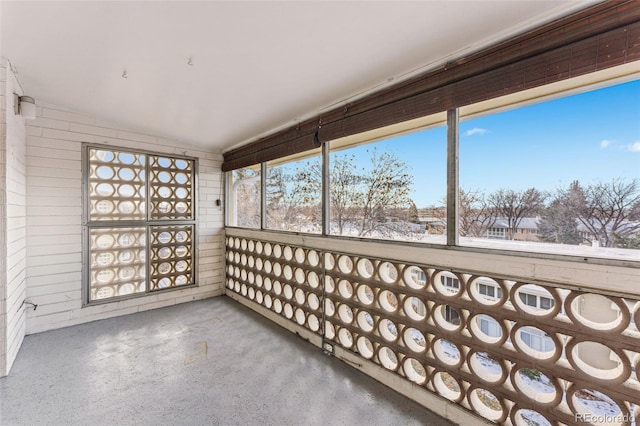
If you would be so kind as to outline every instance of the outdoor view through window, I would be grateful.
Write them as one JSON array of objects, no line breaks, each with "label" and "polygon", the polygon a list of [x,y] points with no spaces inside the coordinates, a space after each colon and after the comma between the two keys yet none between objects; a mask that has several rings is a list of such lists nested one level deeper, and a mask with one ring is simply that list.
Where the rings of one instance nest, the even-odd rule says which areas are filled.
[{"label": "outdoor view through window", "polygon": [[446,126],[440,126],[431,129],[342,150],[332,151],[330,158],[330,202],[331,234],[385,239],[445,243],[443,231],[446,220],[446,207],[436,210],[427,208],[429,200],[446,203]]},{"label": "outdoor view through window", "polygon": [[321,196],[322,192],[321,185],[321,156],[317,153],[311,157],[301,160],[292,161],[281,163],[269,163],[267,167],[266,186],[266,206],[267,228],[271,229],[280,230],[313,233],[320,233],[322,217],[321,208]]},{"label": "outdoor view through window", "polygon": [[261,202],[261,183],[260,168],[259,165],[253,168],[242,168],[234,170],[229,174],[230,178],[228,184],[230,198],[228,204],[228,225],[235,226],[250,228],[260,228],[261,222],[260,216],[261,212],[260,204]]},{"label": "outdoor view through window", "polygon": [[533,251],[547,251],[568,254],[640,258],[640,142],[640,81],[633,81],[460,122],[460,228],[461,244],[478,245]]},{"label": "outdoor view through window", "polygon": [[[504,249],[623,258],[640,259],[640,79],[561,97],[461,121],[459,136],[459,177],[460,185],[459,222],[460,244]],[[330,234],[336,235],[442,244],[446,242],[446,126],[442,125],[413,133],[350,147],[332,148],[330,156]],[[266,215],[268,229],[321,233],[321,154],[317,151],[294,161],[269,164],[267,171]],[[260,179],[258,166],[231,172],[229,225],[259,228]],[[244,179],[251,189],[238,193],[239,179]]]}]

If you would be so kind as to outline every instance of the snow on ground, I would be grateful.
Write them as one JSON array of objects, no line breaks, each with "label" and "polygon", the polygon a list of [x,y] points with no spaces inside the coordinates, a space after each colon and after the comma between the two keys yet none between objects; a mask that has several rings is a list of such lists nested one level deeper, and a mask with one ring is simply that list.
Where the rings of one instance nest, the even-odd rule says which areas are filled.
[{"label": "snow on ground", "polygon": [[[603,393],[593,390],[583,390],[582,393],[576,394],[577,403],[585,408],[591,413],[596,416],[620,416],[622,413],[620,407],[613,401]],[[525,384],[535,391],[546,394],[555,392],[555,388],[548,377],[542,373],[538,379],[528,377],[520,372],[519,375]],[[521,410],[520,413],[524,422],[528,426],[546,426],[551,424],[542,415],[534,411],[528,410]],[[478,353],[477,358],[479,362],[489,373],[498,375],[502,373],[499,363],[491,359],[484,353]],[[454,344],[444,339],[440,339],[440,344],[445,354],[453,359],[459,359],[460,353]],[[636,426],[636,421],[632,419],[631,426]]]},{"label": "snow on ground", "polygon": [[519,413],[522,418],[524,422],[527,426],[551,426],[550,422],[543,416],[535,411],[529,410],[520,410]]},{"label": "snow on ground", "polygon": [[461,237],[460,240],[460,245],[465,246],[522,251],[568,255],[617,259],[640,260],[640,250],[634,249],[610,248],[586,246],[587,245],[570,245],[550,243],[519,241]]},{"label": "snow on ground", "polygon": [[551,382],[549,378],[543,374],[541,374],[539,379],[531,378],[524,374],[520,370],[519,375],[520,379],[530,388],[537,392],[546,394],[555,392],[555,389]]},{"label": "snow on ground", "polygon": [[451,358],[456,360],[460,358],[460,353],[456,346],[452,343],[444,339],[440,339],[440,344],[445,354]]},{"label": "snow on ground", "polygon": [[482,353],[478,353],[476,356],[479,363],[485,370],[488,373],[494,375],[502,375],[502,368],[498,362],[490,358],[487,353]]},{"label": "snow on ground", "polygon": [[426,347],[426,341],[423,334],[418,330],[412,328],[410,332],[411,332],[411,336],[415,343],[421,346]]},{"label": "snow on ground", "polygon": [[[640,250],[631,249],[596,247],[584,245],[572,245],[526,241],[507,240],[470,237],[460,237],[460,245],[487,248],[531,252],[593,257],[617,259],[640,260]],[[406,233],[398,232],[389,229],[384,232],[374,231],[362,238],[419,242],[434,244],[446,244],[446,236],[415,232]],[[347,225],[343,229],[342,236],[358,237],[358,228]],[[332,234],[336,235],[338,230],[332,228]]]},{"label": "snow on ground", "polygon": [[621,414],[621,410],[616,403],[604,394],[595,390],[583,390],[581,394],[576,394],[575,399],[576,397],[578,403],[582,405],[592,413],[598,416],[616,416]]}]

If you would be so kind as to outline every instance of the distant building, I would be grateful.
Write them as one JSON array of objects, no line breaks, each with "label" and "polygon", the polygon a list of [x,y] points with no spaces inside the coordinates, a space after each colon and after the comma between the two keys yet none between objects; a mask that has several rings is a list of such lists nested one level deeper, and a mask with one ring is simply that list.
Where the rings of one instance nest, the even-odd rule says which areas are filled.
[{"label": "distant building", "polygon": [[441,235],[445,233],[446,227],[446,221],[440,218],[432,216],[419,216],[418,219],[418,223],[423,226],[426,232],[431,235]]},{"label": "distant building", "polygon": [[[514,233],[514,240],[525,241],[539,241],[538,234],[538,228],[541,218],[539,217],[526,217],[521,219]],[[509,234],[508,231],[509,227],[507,218],[497,218],[495,222],[485,233],[485,238],[496,239],[507,239]]]}]

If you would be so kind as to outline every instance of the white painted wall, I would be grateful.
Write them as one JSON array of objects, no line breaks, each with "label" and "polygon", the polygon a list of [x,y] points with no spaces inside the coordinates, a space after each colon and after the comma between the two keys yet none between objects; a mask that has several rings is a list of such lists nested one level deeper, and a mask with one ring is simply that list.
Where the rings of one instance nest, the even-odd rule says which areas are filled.
[{"label": "white painted wall", "polygon": [[[60,107],[35,101],[39,104],[36,120],[28,121],[27,130],[27,298],[39,305],[36,311],[29,310],[26,330],[28,334],[219,295],[223,293],[223,208],[215,206],[215,200],[221,197],[221,154],[208,152],[184,145],[179,142],[123,129],[97,117],[73,112]],[[198,287],[165,292],[112,303],[82,307],[81,288],[82,255],[81,226],[82,209],[81,178],[81,142],[107,144],[111,146],[187,155],[199,158],[198,218],[199,224],[199,256]]]},{"label": "white painted wall", "polygon": [[3,58],[0,62],[0,269],[0,376],[7,375],[12,366],[25,335],[25,312],[22,303],[26,295],[26,167],[25,161],[26,145],[26,137],[25,120],[20,116],[13,113],[13,93],[22,94],[22,90],[7,60]]}]

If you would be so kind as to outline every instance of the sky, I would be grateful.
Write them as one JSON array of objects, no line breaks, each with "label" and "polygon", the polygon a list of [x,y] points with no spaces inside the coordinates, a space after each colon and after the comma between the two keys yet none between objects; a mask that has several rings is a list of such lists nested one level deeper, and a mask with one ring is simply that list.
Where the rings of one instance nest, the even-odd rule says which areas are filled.
[{"label": "sky", "polygon": [[[640,79],[592,91],[467,120],[460,120],[460,187],[467,190],[478,189],[490,193],[502,188],[520,190],[531,187],[550,192],[575,180],[584,184],[622,179],[629,181],[640,178]],[[346,150],[340,153],[357,153],[360,165],[367,165],[369,157],[365,151],[375,146],[380,150],[391,151],[408,164],[415,178],[411,195],[418,208],[440,204],[446,193],[446,127],[442,126]]]}]

